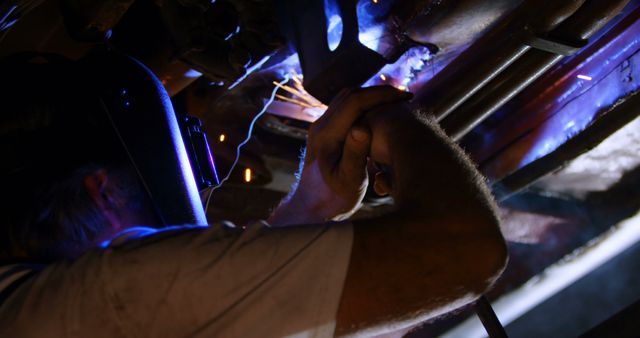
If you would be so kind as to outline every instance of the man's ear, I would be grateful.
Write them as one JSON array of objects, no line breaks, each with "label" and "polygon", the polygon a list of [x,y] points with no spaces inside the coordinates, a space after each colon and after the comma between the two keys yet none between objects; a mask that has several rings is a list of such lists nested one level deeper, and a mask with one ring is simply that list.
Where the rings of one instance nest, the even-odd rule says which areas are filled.
[{"label": "man's ear", "polygon": [[114,230],[120,228],[122,224],[116,212],[117,208],[114,195],[113,197],[109,185],[109,175],[105,169],[98,169],[86,175],[83,180],[83,184],[86,191],[97,208],[109,222]]}]

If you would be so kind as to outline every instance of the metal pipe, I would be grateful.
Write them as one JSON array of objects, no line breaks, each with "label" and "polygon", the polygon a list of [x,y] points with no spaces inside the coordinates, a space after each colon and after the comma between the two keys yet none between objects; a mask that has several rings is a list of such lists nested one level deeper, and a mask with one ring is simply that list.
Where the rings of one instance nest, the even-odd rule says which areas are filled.
[{"label": "metal pipe", "polygon": [[614,26],[584,50],[550,74],[534,82],[500,109],[502,115],[500,121],[495,124],[481,124],[482,132],[474,132],[465,136],[461,141],[477,162],[484,163],[502,151],[525,134],[530,132],[532,127],[540,125],[551,116],[556,115],[575,95],[569,94],[576,85],[576,77],[583,73],[596,74],[600,77],[610,72],[628,58],[634,55],[640,40],[636,35],[640,30],[640,3],[639,7],[629,8],[625,17],[620,19]]},{"label": "metal pipe", "polygon": [[441,122],[442,127],[453,140],[457,141],[490,116],[490,115],[533,82],[563,58],[564,56],[538,50],[531,50],[514,65],[487,84],[481,93],[475,95],[453,113]]},{"label": "metal pipe", "polygon": [[[504,104],[524,89],[562,59],[564,56],[533,49],[528,51],[515,63],[487,84],[481,93],[476,94],[447,118],[442,121],[442,126],[454,140],[459,140]],[[563,22],[555,29],[549,35],[564,41],[580,41],[588,38],[600,29],[622,10],[630,0],[604,1],[590,0],[585,3],[576,13]]]},{"label": "metal pipe", "polygon": [[[439,120],[443,119],[523,55],[530,47],[523,43],[527,27],[541,34],[551,31],[580,8],[585,0],[567,1],[556,1],[550,4],[544,3],[547,7],[541,8],[531,6],[539,6],[539,2],[528,2],[519,8],[511,21],[498,26],[457,57],[455,61],[438,74],[417,92],[414,101],[414,105],[427,112],[431,113]],[[528,20],[524,18],[536,17],[537,21]]]}]

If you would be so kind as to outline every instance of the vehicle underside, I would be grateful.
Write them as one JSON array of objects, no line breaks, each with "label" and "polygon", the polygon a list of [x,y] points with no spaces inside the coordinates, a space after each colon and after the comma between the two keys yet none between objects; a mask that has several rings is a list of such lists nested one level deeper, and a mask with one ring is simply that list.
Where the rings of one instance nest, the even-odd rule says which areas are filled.
[{"label": "vehicle underside", "polygon": [[[199,186],[209,221],[227,219],[240,224],[266,218],[294,184],[308,129],[342,88],[387,84],[414,93],[412,107],[435,117],[445,132],[471,156],[499,202],[503,233],[509,244],[510,260],[504,274],[482,301],[413,329],[405,337],[467,337],[504,337],[500,323],[511,337],[637,337],[640,308],[640,120],[640,0],[491,0],[122,0],[11,0],[0,3],[0,57],[26,51],[56,53],[77,60],[96,48],[110,48],[136,58],[154,72],[169,93],[178,119],[190,116],[199,119],[193,130],[205,132],[214,163],[213,174],[200,172]],[[370,188],[356,217],[370,217],[392,209],[391,198],[378,196]],[[491,303],[499,321],[492,320]]]}]

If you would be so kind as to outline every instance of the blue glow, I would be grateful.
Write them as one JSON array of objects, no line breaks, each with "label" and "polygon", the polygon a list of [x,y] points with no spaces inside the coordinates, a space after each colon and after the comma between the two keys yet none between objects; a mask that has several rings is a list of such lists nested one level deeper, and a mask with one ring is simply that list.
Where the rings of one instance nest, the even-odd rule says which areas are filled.
[{"label": "blue glow", "polygon": [[[388,1],[383,4],[378,4],[374,3],[370,0],[359,0],[356,6],[356,12],[358,21],[359,41],[368,48],[382,54],[387,47],[385,43],[381,43],[386,31],[386,21],[378,18],[384,18],[390,7],[392,1]],[[327,31],[327,41],[329,49],[333,51],[338,47],[341,41],[343,33],[343,22],[337,0],[324,0],[324,7]]]},{"label": "blue glow", "polygon": [[227,41],[240,32],[240,26],[238,25],[235,30],[235,31],[231,33],[223,39],[226,41]]},{"label": "blue glow", "polygon": [[17,19],[16,18],[9,20],[9,18],[12,14],[18,7],[17,5],[12,5],[7,11],[0,19],[0,31],[2,31],[7,29],[14,25],[17,21]]},{"label": "blue glow", "polygon": [[107,239],[109,240],[105,240],[101,242],[98,246],[98,247],[103,248],[103,249],[108,247],[111,243],[111,239]]},{"label": "blue glow", "polygon": [[341,41],[343,32],[343,24],[339,9],[336,0],[324,0],[324,8],[326,23],[327,39],[327,43],[330,50],[333,51],[338,47]]},{"label": "blue glow", "polygon": [[206,150],[207,150],[208,158],[209,162],[212,167],[212,170],[214,175],[215,183],[216,185],[220,183],[219,177],[217,171],[217,170],[214,159],[209,146],[208,142],[205,142]]},{"label": "blue glow", "polygon": [[409,50],[398,59],[395,63],[384,66],[379,73],[374,76],[364,84],[364,87],[383,84],[391,85],[396,87],[403,86],[410,90],[415,83],[418,76],[424,69],[428,61],[433,57],[427,47],[418,46]]},{"label": "blue glow", "polygon": [[197,78],[201,76],[203,74],[195,70],[191,69],[188,69],[184,74],[185,77],[190,78]]},{"label": "blue glow", "polygon": [[372,50],[384,55],[387,48],[386,44],[382,43],[382,40],[386,32],[386,20],[382,20],[387,14],[393,1],[386,1],[383,3],[375,3],[370,0],[359,0],[356,6],[356,10],[358,22],[359,36],[359,40],[363,45]]},{"label": "blue glow", "polygon": [[[592,71],[598,75],[598,81],[587,81],[576,78],[575,83],[566,94],[556,99],[555,104],[562,107],[560,111],[551,117],[545,125],[537,132],[535,140],[531,143],[527,154],[523,157],[518,166],[521,167],[552,152],[568,140],[586,128],[601,111],[602,107],[611,107],[621,98],[640,88],[640,82],[635,81],[627,82],[619,81],[619,76],[615,69],[607,74],[599,74],[603,71],[596,66]],[[640,58],[631,58],[631,63],[637,63]],[[632,75],[634,67],[630,66],[627,71]],[[598,86],[596,90],[590,90],[596,85]],[[584,83],[590,84],[586,87]]]},{"label": "blue glow", "polygon": [[111,238],[103,241],[97,246],[104,249],[112,245],[119,245],[125,243],[130,240],[140,239],[157,234],[173,231],[179,231],[187,229],[205,229],[210,227],[207,225],[178,225],[174,226],[169,226],[158,229],[144,226],[137,226],[125,229],[119,232]]},{"label": "blue glow", "polygon": [[[521,111],[542,111],[540,119],[544,117],[544,123],[538,120],[539,125],[534,130],[530,130],[530,122],[522,123],[519,116],[508,117],[502,125],[507,129],[514,128],[513,133],[528,133],[526,137],[510,145],[515,139],[499,138],[485,136],[483,141],[468,146],[476,148],[470,152],[481,154],[479,160],[487,162],[483,170],[486,176],[494,178],[502,177],[505,173],[513,172],[532,162],[548,154],[573,137],[594,121],[605,107],[609,107],[622,98],[640,89],[639,73],[640,63],[640,23],[636,22],[626,32],[619,34],[605,45],[589,56],[571,71],[555,82],[548,92],[540,93],[540,101],[537,99],[525,105]],[[488,160],[489,152],[485,152],[482,148],[495,150],[509,147],[509,158]],[[511,111],[504,106],[498,116],[503,117]],[[591,81],[579,78],[578,74],[590,77]],[[561,91],[561,95],[554,94]],[[485,135],[494,135],[492,132]]]},{"label": "blue glow", "polygon": [[128,228],[117,233],[116,235],[109,239],[102,241],[98,246],[103,249],[108,247],[113,244],[115,245],[120,244],[125,240],[141,238],[157,233],[160,230],[153,228],[140,226]]},{"label": "blue glow", "polygon": [[363,45],[372,50],[377,51],[379,47],[381,38],[384,32],[384,26],[373,26],[359,33],[359,40]]}]

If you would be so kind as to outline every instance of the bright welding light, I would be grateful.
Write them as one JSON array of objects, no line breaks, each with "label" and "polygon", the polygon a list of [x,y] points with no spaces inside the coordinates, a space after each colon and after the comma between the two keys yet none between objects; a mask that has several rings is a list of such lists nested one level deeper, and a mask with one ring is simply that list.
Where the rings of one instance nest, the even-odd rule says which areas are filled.
[{"label": "bright welding light", "polygon": [[418,46],[410,49],[404,54],[393,64],[389,64],[382,68],[378,74],[377,74],[364,84],[365,87],[374,85],[384,76],[387,80],[400,85],[408,86],[415,83],[416,77],[423,72],[428,62],[432,57],[429,51],[426,47]]},{"label": "bright welding light", "polygon": [[378,0],[372,0],[373,3],[376,4],[378,3]]},{"label": "bright welding light", "polygon": [[387,78],[384,74],[380,74],[380,76],[379,76],[382,81],[386,81],[387,79]]},{"label": "bright welding light", "polygon": [[591,81],[592,79],[592,77],[585,75],[579,74],[581,75],[577,75],[577,78],[584,80]]},{"label": "bright welding light", "polygon": [[219,142],[224,142],[226,139],[226,135],[224,134],[220,134],[219,137]]},{"label": "bright welding light", "polygon": [[188,69],[184,74],[185,77],[190,78],[197,78],[201,76],[203,74],[195,70],[191,69]]},{"label": "bright welding light", "polygon": [[342,38],[343,28],[343,24],[338,5],[336,0],[324,0],[324,6],[326,22],[327,32],[327,41],[329,49],[333,52],[338,46]]},{"label": "bright welding light", "polygon": [[246,168],[244,172],[244,180],[246,183],[250,183],[252,179],[252,172],[250,168]]},{"label": "bright welding light", "polygon": [[402,91],[406,91],[407,89],[408,88],[404,85],[401,85],[397,87],[398,89]]}]

